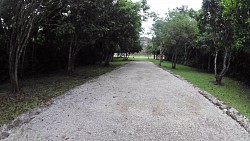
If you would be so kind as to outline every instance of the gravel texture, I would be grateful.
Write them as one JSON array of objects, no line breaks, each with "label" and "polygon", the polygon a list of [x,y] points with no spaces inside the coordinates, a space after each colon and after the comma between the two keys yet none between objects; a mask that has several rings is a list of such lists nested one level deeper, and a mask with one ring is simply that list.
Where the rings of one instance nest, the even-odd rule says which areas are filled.
[{"label": "gravel texture", "polygon": [[131,63],[89,82],[70,91],[58,98],[45,110],[32,118],[32,120],[12,130],[7,138],[3,139],[5,141],[9,140],[26,141],[60,141],[64,140],[95,141],[149,141],[147,140],[164,141],[170,140],[177,141],[186,141],[196,140],[211,141],[250,141],[250,134],[238,123],[202,95],[200,94],[198,89],[185,81],[178,78],[149,62],[131,62]]}]

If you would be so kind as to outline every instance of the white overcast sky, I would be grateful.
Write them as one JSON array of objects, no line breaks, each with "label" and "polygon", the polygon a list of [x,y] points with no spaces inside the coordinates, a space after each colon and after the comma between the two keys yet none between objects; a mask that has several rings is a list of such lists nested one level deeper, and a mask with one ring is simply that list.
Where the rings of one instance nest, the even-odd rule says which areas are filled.
[{"label": "white overcast sky", "polygon": [[[187,5],[189,9],[190,8],[194,8],[192,9],[197,10],[201,9],[202,4],[202,0],[147,0],[148,4],[149,6],[150,4],[150,11],[153,11],[159,14],[161,16],[159,17],[164,17],[168,10],[169,9],[171,10],[177,8],[175,7],[179,7],[183,5]],[[145,34],[150,31],[151,26],[152,28],[153,21],[154,20],[150,19],[148,21],[143,23],[143,27],[145,30]],[[134,2],[141,1],[139,0],[131,0]]]}]

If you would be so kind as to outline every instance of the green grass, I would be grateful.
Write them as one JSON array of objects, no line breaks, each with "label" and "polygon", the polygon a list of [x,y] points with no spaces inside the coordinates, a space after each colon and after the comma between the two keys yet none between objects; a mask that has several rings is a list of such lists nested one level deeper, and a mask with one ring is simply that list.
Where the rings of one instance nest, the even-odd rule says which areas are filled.
[{"label": "green grass", "polygon": [[[166,62],[165,60],[162,64],[163,67],[183,77],[190,82],[202,89],[210,93],[226,103],[230,106],[235,108],[243,115],[244,115],[250,119],[250,87],[243,84],[230,78],[226,77],[223,78],[223,82],[224,86],[216,86],[211,82],[215,80],[213,74],[206,73],[201,71],[194,68],[189,67],[177,64],[177,68],[175,69],[171,69],[171,62]],[[150,59],[150,61],[158,65],[159,61],[159,60]],[[142,60],[141,56],[138,60]],[[144,60],[147,60],[146,56],[145,58],[144,56]],[[136,61],[136,58],[132,59]]]},{"label": "green grass", "polygon": [[71,76],[66,75],[66,72],[61,72],[56,74],[52,74],[45,76],[25,80],[21,82],[23,94],[15,95],[9,93],[10,88],[9,84],[0,85],[0,126],[11,121],[16,117],[21,114],[31,109],[42,106],[52,99],[75,87],[80,85],[94,78],[111,71],[118,67],[128,63],[128,61],[121,61],[121,59],[116,59],[112,62],[110,67],[105,67],[98,65],[93,65],[77,68],[75,71],[77,75]]}]

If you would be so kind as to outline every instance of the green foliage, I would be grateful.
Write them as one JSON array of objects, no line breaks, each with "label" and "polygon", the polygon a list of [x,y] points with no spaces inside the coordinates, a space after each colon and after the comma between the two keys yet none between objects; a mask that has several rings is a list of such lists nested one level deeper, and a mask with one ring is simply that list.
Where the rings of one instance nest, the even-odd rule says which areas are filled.
[{"label": "green foliage", "polygon": [[183,54],[187,55],[186,51],[188,46],[190,48],[194,46],[194,41],[196,40],[198,32],[198,26],[197,21],[193,18],[196,14],[194,10],[189,10],[183,6],[183,7],[170,11],[166,14],[166,18],[164,19],[156,18],[159,20],[156,20],[154,24],[152,29],[154,33],[154,41],[157,47],[161,46],[165,52],[167,52],[172,55],[173,68],[175,68],[176,63],[178,60],[177,59],[179,54]]},{"label": "green foliage", "polygon": [[[18,2],[29,6],[29,12],[26,11],[26,15],[30,14],[35,17],[33,27],[27,37],[27,39],[23,45],[17,59],[21,67],[18,66],[18,74],[20,77],[21,72],[39,72],[44,70],[48,71],[49,69],[53,70],[59,68],[65,68],[69,58],[73,58],[73,64],[79,65],[82,62],[90,62],[92,63],[104,61],[109,62],[113,53],[116,52],[138,52],[141,50],[140,41],[141,23],[147,14],[148,6],[146,0],[139,2],[135,2],[124,0],[84,0],[80,1],[66,0],[58,1],[54,0],[34,1],[25,1],[18,0]],[[1,66],[0,74],[1,80],[8,80],[8,75],[9,55],[10,53],[8,49],[10,45],[9,41],[12,35],[12,29],[16,29],[16,24],[12,20],[18,17],[14,14],[18,9],[16,0],[1,0],[0,19],[0,68]],[[23,36],[26,31],[15,32]],[[19,18],[20,20],[25,21],[26,19]],[[73,47],[70,52],[69,47]],[[19,41],[15,40],[13,35],[13,41]],[[94,56],[91,58],[88,56]]]}]

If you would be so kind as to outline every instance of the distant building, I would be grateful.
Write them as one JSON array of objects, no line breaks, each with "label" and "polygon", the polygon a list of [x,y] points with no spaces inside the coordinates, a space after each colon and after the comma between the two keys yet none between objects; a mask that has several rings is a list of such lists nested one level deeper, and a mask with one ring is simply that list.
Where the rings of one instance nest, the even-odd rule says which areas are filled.
[{"label": "distant building", "polygon": [[140,39],[142,47],[142,50],[138,53],[134,54],[137,55],[147,55],[147,47],[151,40],[150,38],[146,37],[141,37]]}]

